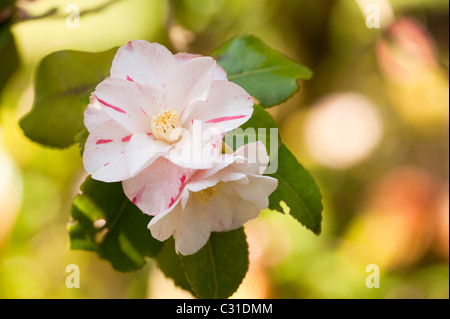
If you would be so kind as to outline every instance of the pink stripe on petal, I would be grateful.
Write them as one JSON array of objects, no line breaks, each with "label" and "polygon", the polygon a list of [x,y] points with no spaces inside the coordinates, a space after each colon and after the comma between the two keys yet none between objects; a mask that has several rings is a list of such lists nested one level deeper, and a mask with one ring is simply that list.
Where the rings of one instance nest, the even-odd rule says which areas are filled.
[{"label": "pink stripe on petal", "polygon": [[113,142],[113,140],[111,139],[100,139],[96,141],[96,145],[103,144],[105,144]]},{"label": "pink stripe on petal", "polygon": [[97,97],[96,97],[99,102],[104,105],[113,109],[114,110],[124,114],[127,114],[124,110],[118,107],[112,105],[104,101]]},{"label": "pink stripe on petal", "polygon": [[131,82],[135,82],[134,81],[131,77],[127,75],[126,79]]},{"label": "pink stripe on petal", "polygon": [[104,167],[108,166],[111,162],[109,162],[105,164],[104,163]]},{"label": "pink stripe on petal", "polygon": [[126,142],[130,141],[130,140],[133,135],[128,135],[130,136],[127,136],[121,139],[123,140],[120,141],[124,142]]},{"label": "pink stripe on petal", "polygon": [[144,192],[145,192],[146,186],[143,187],[137,192],[135,197],[132,199],[132,203],[136,205],[141,199]]},{"label": "pink stripe on petal", "polygon": [[232,116],[217,118],[206,121],[205,123],[218,123],[222,122],[227,121],[238,119],[246,117],[248,115],[239,115],[237,116]]}]

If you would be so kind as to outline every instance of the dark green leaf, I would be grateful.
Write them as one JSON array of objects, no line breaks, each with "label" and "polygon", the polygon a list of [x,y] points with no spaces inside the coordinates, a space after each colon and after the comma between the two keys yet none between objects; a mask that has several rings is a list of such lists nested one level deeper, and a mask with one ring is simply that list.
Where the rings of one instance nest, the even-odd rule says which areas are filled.
[{"label": "dark green leaf", "polygon": [[20,125],[26,136],[32,140],[45,145],[55,147],[67,147],[75,142],[75,136],[83,129],[83,112],[88,103],[89,95],[101,81],[109,75],[112,60],[118,48],[114,48],[105,52],[93,53],[73,51],[61,51],[50,54],[41,61],[37,71],[35,85],[35,99],[31,111],[21,119]]},{"label": "dark green leaf", "polygon": [[298,80],[303,79],[308,79],[312,77],[312,71],[284,56],[277,51],[272,49],[257,37],[249,35],[241,35],[232,39],[213,53],[219,64],[227,73],[229,80],[234,82],[242,87],[258,100],[263,107],[270,107],[282,103],[292,96],[299,89]]},{"label": "dark green leaf", "polygon": [[278,179],[278,186],[274,193],[269,197],[269,208],[274,210],[283,211],[283,207],[279,204],[282,200],[289,207],[289,211],[291,215],[306,227],[318,235],[321,231],[322,211],[323,207],[321,201],[322,198],[319,189],[314,180],[307,170],[298,162],[296,158],[287,148],[284,144],[281,144],[278,153],[278,172],[268,175]]},{"label": "dark green leaf", "polygon": [[222,299],[230,297],[238,288],[247,273],[249,264],[248,255],[248,247],[245,234],[243,227],[239,229],[227,232],[216,232],[212,233],[209,240],[206,245],[195,254],[186,256],[181,256],[182,267],[196,297],[209,299],[216,298]]},{"label": "dark green leaf", "polygon": [[138,270],[145,265],[145,256],[152,257],[159,253],[162,243],[153,238],[147,226],[151,218],[143,213],[127,199],[123,192],[121,183],[105,183],[94,180],[89,177],[81,187],[82,194],[77,195],[74,200],[72,208],[72,220],[69,226],[70,248],[93,251],[111,263],[114,269],[124,272]]},{"label": "dark green leaf", "polygon": [[20,62],[14,38],[10,30],[10,23],[0,24],[0,70],[1,68],[0,77],[0,95],[11,76],[18,67]]},{"label": "dark green leaf", "polygon": [[265,144],[269,154],[270,160],[270,164],[267,171],[268,175],[278,179],[278,187],[274,193],[269,197],[269,208],[282,212],[284,211],[280,203],[282,200],[289,208],[290,214],[302,224],[315,233],[319,234],[321,230],[322,210],[321,196],[320,191],[312,177],[297,160],[294,156],[280,140],[277,133],[275,138],[275,134],[269,135],[270,129],[277,129],[276,123],[270,114],[260,106],[255,105],[252,117],[240,127],[243,131],[237,129],[226,134],[224,142],[235,150],[246,143],[258,140]]},{"label": "dark green leaf", "polygon": [[175,242],[172,236],[164,242],[164,246],[155,258],[158,266],[167,278],[171,278],[177,286],[189,291],[192,293],[191,287],[186,277],[183,269],[181,263],[181,255],[176,254],[175,247]]}]

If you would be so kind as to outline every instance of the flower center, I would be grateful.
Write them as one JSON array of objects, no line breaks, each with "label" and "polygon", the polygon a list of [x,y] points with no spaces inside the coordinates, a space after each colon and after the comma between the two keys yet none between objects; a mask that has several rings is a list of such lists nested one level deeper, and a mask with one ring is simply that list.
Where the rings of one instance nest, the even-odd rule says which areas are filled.
[{"label": "flower center", "polygon": [[162,140],[170,144],[177,142],[180,138],[182,134],[182,128],[178,121],[178,115],[173,109],[169,109],[160,112],[157,116],[152,116],[151,121],[151,127],[153,134],[158,140]]},{"label": "flower center", "polygon": [[215,185],[211,187],[205,189],[198,192],[194,192],[193,194],[198,201],[203,204],[204,204],[208,203],[211,199],[212,198],[220,192],[222,188],[222,182],[220,182]]}]

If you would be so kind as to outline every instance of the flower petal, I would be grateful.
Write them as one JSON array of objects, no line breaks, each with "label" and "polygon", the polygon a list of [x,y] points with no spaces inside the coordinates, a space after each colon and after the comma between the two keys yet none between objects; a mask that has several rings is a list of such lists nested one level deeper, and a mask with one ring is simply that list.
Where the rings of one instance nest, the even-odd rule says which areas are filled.
[{"label": "flower petal", "polygon": [[167,210],[165,213],[161,213],[152,218],[149,224],[148,223],[148,228],[151,232],[152,236],[156,239],[160,241],[164,241],[171,237],[175,231],[175,230],[182,215],[182,208],[180,204],[176,204],[171,210]]},{"label": "flower petal", "polygon": [[187,113],[188,120],[201,120],[205,129],[215,127],[224,132],[237,128],[244,123],[251,117],[253,110],[253,100],[247,92],[239,86],[231,82],[225,81],[214,81],[209,92],[207,99],[204,101],[197,101],[188,115]]},{"label": "flower petal", "polygon": [[[263,174],[268,165],[269,161],[269,157],[265,145],[260,141],[257,142],[249,143],[240,147],[236,151],[233,155],[237,159],[233,162],[232,166],[240,171],[256,175]],[[241,159],[243,158],[247,159],[244,161]]]},{"label": "flower petal", "polygon": [[211,225],[205,217],[205,207],[194,200],[189,200],[183,212],[173,235],[175,242],[175,248],[177,252],[183,255],[190,255],[195,253],[203,247],[208,241],[211,231]]},{"label": "flower petal", "polygon": [[[234,203],[232,207],[233,211],[233,216],[232,221],[229,226],[229,230],[236,229],[243,226],[247,222],[255,218],[260,214],[261,208],[253,202],[245,200],[238,196],[233,196],[233,203]],[[265,198],[261,201],[267,201],[268,206],[268,200],[269,199]]]},{"label": "flower petal", "polygon": [[140,83],[133,83],[120,79],[114,78],[110,78],[105,80],[97,86],[95,93],[98,101],[105,113],[120,124],[131,133],[148,133],[151,129],[151,116],[158,113],[163,107],[164,103],[164,96],[156,89],[146,84]]},{"label": "flower petal", "polygon": [[[255,202],[262,198],[268,198],[270,194],[274,192],[278,184],[278,180],[274,178],[267,176],[247,175],[249,183],[245,185],[238,183],[233,183],[232,187],[239,195],[242,199]],[[264,209],[268,207],[262,207],[259,209]]]},{"label": "flower petal", "polygon": [[112,63],[111,72],[111,77],[119,78],[134,82],[141,82],[149,84],[155,88],[161,89],[170,77],[177,69],[177,64],[176,60],[170,51],[165,47],[157,43],[151,43],[141,40],[134,40],[129,42],[118,50]]},{"label": "flower petal", "polygon": [[90,98],[90,102],[86,109],[84,113],[84,124],[88,131],[91,132],[96,128],[101,125],[107,122],[111,121],[111,119],[104,111],[100,105],[94,94],[91,94]]},{"label": "flower petal", "polygon": [[164,156],[176,165],[187,168],[198,169],[204,169],[214,167],[217,158],[220,154],[221,146],[221,136],[217,136],[209,137],[211,136],[204,137],[200,130],[193,129],[191,125],[188,130],[183,130],[182,135],[179,141],[173,145],[169,152],[167,152]]},{"label": "flower petal", "polygon": [[167,107],[169,107],[176,111],[180,116],[180,124],[183,125],[183,114],[187,111],[192,101],[200,99],[206,99],[207,94],[213,80],[214,71],[216,64],[214,60],[210,57],[200,57],[188,61],[181,65],[175,75],[174,74],[163,90],[167,97]]},{"label": "flower petal", "polygon": [[124,149],[127,143],[122,141],[127,136],[131,134],[119,125],[119,124],[112,120],[110,121],[98,126],[92,130],[86,142],[83,155],[83,160],[84,166],[87,172],[92,175],[92,178],[98,180],[106,182],[115,182],[125,180],[131,176],[127,168],[124,155]]},{"label": "flower petal", "polygon": [[123,188],[126,195],[134,204],[140,208],[143,213],[154,216],[167,210],[177,203],[186,184],[192,174],[191,170],[182,168],[175,165],[163,157],[159,157],[150,165],[136,176],[122,182]]},{"label": "flower petal", "polygon": [[161,141],[153,139],[146,134],[140,133],[132,136],[130,140],[125,149],[125,157],[128,168],[130,172],[131,176],[136,176],[140,172],[147,167],[152,163],[159,157],[170,149],[171,145]]},{"label": "flower petal", "polygon": [[[180,53],[175,54],[174,56],[177,61],[178,65],[180,66],[186,62],[196,58],[202,57],[202,55],[197,54],[193,54],[180,52]],[[227,75],[224,69],[217,64],[216,63],[216,67],[215,67],[213,80],[228,80]]]},{"label": "flower petal", "polygon": [[230,199],[228,196],[224,196],[224,194],[219,194],[214,197],[207,203],[205,208],[206,212],[205,216],[209,223],[212,231],[218,232],[223,231],[231,230],[230,225],[232,224],[233,214],[232,205],[235,205],[235,203],[230,201]]}]

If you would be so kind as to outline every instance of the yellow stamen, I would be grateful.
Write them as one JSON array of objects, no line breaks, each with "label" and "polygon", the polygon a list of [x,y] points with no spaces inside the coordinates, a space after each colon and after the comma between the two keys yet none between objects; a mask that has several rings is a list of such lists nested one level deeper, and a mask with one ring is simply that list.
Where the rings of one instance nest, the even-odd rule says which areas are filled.
[{"label": "yellow stamen", "polygon": [[193,194],[198,201],[203,204],[204,204],[208,203],[211,199],[221,191],[222,187],[222,182],[220,182],[215,185],[211,187],[205,189],[198,192],[194,192]]},{"label": "yellow stamen", "polygon": [[175,111],[171,109],[166,109],[168,110],[162,111],[157,115],[151,118],[151,126],[153,134],[158,140],[162,140],[170,144],[177,142],[180,138],[182,134],[182,128],[178,121],[178,115]]}]

